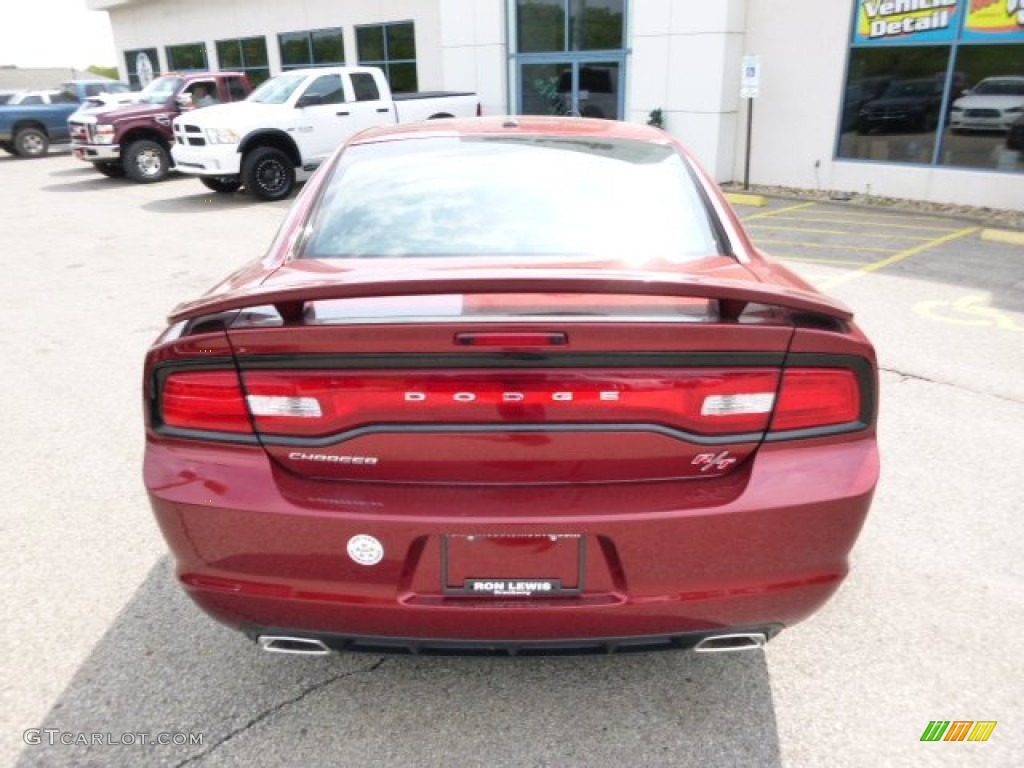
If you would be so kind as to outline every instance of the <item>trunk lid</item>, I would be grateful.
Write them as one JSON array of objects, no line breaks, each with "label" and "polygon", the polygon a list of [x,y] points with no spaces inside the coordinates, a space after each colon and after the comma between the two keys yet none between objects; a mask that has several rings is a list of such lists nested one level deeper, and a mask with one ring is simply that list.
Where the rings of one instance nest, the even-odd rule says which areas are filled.
[{"label": "trunk lid", "polygon": [[753,455],[767,430],[793,330],[789,315],[802,312],[844,323],[850,313],[837,303],[800,289],[766,287],[732,259],[715,258],[694,274],[567,267],[518,269],[468,268],[462,259],[457,273],[440,268],[371,271],[323,262],[296,262],[259,280],[256,273],[175,312],[173,320],[202,323],[230,312],[229,336],[256,434],[274,462],[296,475],[330,480],[440,484],[526,484],[623,482],[714,478],[737,470]]}]

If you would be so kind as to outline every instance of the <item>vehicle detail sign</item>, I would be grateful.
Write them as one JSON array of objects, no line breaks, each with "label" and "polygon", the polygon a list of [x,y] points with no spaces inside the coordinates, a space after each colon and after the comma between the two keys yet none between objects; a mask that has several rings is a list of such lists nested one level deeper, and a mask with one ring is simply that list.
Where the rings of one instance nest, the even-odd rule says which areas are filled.
[{"label": "vehicle detail sign", "polygon": [[902,44],[910,42],[944,42],[952,40],[962,17],[962,7],[968,0],[859,0],[853,40],[854,44]]},{"label": "vehicle detail sign", "polygon": [[1002,41],[1012,41],[1024,43],[1024,0],[971,0],[968,6],[962,39],[967,40]]}]

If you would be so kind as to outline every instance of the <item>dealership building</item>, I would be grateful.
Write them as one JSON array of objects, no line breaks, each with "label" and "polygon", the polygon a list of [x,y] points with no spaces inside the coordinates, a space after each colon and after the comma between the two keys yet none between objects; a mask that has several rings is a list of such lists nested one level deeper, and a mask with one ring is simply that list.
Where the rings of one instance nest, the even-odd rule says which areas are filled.
[{"label": "dealership building", "polygon": [[682,140],[721,183],[743,179],[750,123],[750,182],[1012,209],[1024,209],[1024,153],[1014,137],[1024,135],[1024,0],[344,0],[86,0],[89,9],[108,11],[123,77],[139,85],[160,70],[244,69],[255,82],[300,67],[363,63],[382,67],[395,91],[429,90],[476,91],[485,114],[573,114],[645,122],[660,114],[665,129]]}]

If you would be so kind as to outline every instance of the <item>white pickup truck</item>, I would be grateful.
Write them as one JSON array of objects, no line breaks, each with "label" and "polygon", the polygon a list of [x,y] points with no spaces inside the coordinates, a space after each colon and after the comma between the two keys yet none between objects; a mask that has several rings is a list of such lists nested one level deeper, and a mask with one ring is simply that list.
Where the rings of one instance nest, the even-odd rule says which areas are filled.
[{"label": "white pickup truck", "polygon": [[185,113],[173,121],[174,144],[171,151],[177,171],[197,175],[205,186],[217,192],[233,193],[243,186],[257,199],[278,200],[287,197],[295,187],[297,173],[312,171],[350,137],[369,127],[447,117],[469,117],[478,114],[478,98],[472,93],[417,93],[392,95],[382,70],[374,67],[327,67],[289,71],[265,82],[244,101]]}]

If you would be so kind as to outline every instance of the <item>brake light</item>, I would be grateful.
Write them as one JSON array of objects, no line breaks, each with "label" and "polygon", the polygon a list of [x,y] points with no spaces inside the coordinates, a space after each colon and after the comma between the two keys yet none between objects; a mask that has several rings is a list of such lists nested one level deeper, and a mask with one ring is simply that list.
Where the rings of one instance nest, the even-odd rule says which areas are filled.
[{"label": "brake light", "polygon": [[325,371],[251,371],[243,374],[247,396],[257,430],[267,433],[297,436],[325,436],[371,424],[589,423],[594,424],[654,424],[700,434],[721,435],[761,432],[767,428],[780,372],[769,369],[666,369],[656,370],[605,372],[581,370],[566,372],[461,370],[456,372],[374,371],[329,372]]},{"label": "brake light", "polygon": [[161,404],[161,419],[166,426],[195,430],[241,433],[252,433],[251,424],[237,375],[234,371],[195,371],[169,374],[163,385]]},{"label": "brake light", "polygon": [[772,432],[811,428],[853,422],[858,419],[861,409],[860,391],[854,372],[848,369],[807,369],[797,368],[784,371],[780,391],[771,425]]}]

